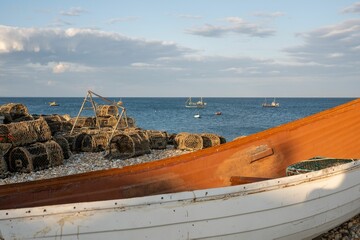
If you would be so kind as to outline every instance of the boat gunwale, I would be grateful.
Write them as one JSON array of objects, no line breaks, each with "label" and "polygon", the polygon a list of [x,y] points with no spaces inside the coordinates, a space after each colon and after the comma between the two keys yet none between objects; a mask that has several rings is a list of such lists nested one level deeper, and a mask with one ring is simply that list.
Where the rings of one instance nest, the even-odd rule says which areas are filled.
[{"label": "boat gunwale", "polygon": [[227,199],[242,196],[246,196],[266,191],[266,192],[296,186],[305,183],[320,180],[344,173],[356,170],[360,171],[360,161],[355,159],[352,162],[311,172],[256,182],[232,186],[228,186],[222,187],[172,193],[151,195],[149,196],[109,200],[71,203],[31,207],[8,209],[0,210],[0,220],[5,220],[17,218],[41,216],[59,214],[86,212],[98,210],[117,209],[124,211],[131,208],[159,204],[166,204],[174,202],[195,202],[214,201],[226,198]]}]

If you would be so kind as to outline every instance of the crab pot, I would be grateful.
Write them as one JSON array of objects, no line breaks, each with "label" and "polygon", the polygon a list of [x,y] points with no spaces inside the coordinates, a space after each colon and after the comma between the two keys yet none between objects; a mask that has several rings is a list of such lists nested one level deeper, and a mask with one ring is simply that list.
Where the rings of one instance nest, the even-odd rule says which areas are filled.
[{"label": "crab pot", "polygon": [[226,138],[222,136],[219,135],[218,137],[220,138],[220,144],[222,144],[226,143]]},{"label": "crab pot", "polygon": [[199,136],[201,136],[203,140],[203,148],[206,148],[219,145],[221,144],[220,139],[220,137],[218,135],[210,133],[203,133]]},{"label": "crab pot", "polygon": [[175,143],[175,138],[177,134],[175,133],[170,133],[172,134],[168,134],[167,139],[168,139],[168,143],[166,144],[170,145],[174,145]]},{"label": "crab pot", "polygon": [[130,117],[126,117],[126,120],[128,125],[126,126],[125,118],[123,118],[120,120],[118,126],[116,127],[120,129],[129,128],[136,128],[136,126],[135,119]]},{"label": "crab pot", "polygon": [[108,117],[100,116],[102,117],[97,117],[97,119],[100,125],[100,127],[113,127],[117,124],[117,120],[118,121],[116,117],[112,116],[106,116]]},{"label": "crab pot", "polygon": [[5,117],[4,122],[5,123],[9,123],[14,121],[19,118],[29,115],[27,107],[25,105],[18,103],[6,103],[8,104],[1,105],[0,108],[0,115],[2,115]]},{"label": "crab pot", "polygon": [[113,116],[117,116],[119,112],[118,109],[118,107],[114,105],[98,105],[96,108],[96,115],[99,116],[104,117]]},{"label": "crab pot", "polygon": [[79,128],[86,127],[95,127],[96,125],[96,119],[92,117],[80,117],[76,120],[76,117],[71,119],[70,119],[69,123],[70,122],[73,126],[75,122],[76,121],[76,123],[75,127]]},{"label": "crab pot", "polygon": [[81,150],[85,152],[95,152],[104,151],[106,148],[108,144],[108,135],[105,133],[101,133],[97,134],[86,134],[83,138],[82,143]]},{"label": "crab pot", "polygon": [[82,150],[82,143],[83,139],[89,134],[84,133],[80,133],[74,136],[71,136],[68,140],[71,147],[71,150],[75,152],[81,152]]},{"label": "crab pot", "polygon": [[42,116],[45,120],[47,123],[58,122],[63,122],[67,121],[63,116],[56,114],[52,114],[54,115],[42,115]]},{"label": "crab pot", "polygon": [[146,130],[145,133],[150,143],[150,148],[153,149],[166,149],[168,143],[167,134],[168,133],[160,131],[154,130]]},{"label": "crab pot", "polygon": [[69,159],[72,154],[72,152],[71,152],[68,140],[64,137],[60,135],[57,135],[53,137],[53,140],[58,143],[61,148],[63,152],[64,159]]},{"label": "crab pot", "polygon": [[110,146],[109,153],[106,157],[111,158],[125,159],[150,153],[150,147],[148,139],[142,134],[137,133],[133,133],[123,134],[119,134],[113,137],[110,142]]},{"label": "crab pot", "polygon": [[70,132],[72,128],[73,125],[69,122],[51,122],[53,123],[48,123],[50,129],[52,134],[53,135],[59,132]]},{"label": "crab pot", "polygon": [[17,122],[30,121],[34,120],[33,116],[31,115],[26,115],[21,117],[20,117],[13,120],[12,122]]},{"label": "crab pot", "polygon": [[177,134],[174,140],[174,144],[177,149],[186,150],[190,150],[190,151],[202,149],[203,147],[203,140],[201,136],[197,134],[185,133],[181,133]]},{"label": "crab pot", "polygon": [[22,147],[17,147],[10,151],[8,167],[11,172],[23,172],[28,173],[30,172],[48,168],[50,163],[45,145],[42,143],[35,143],[30,145]]},{"label": "crab pot", "polygon": [[15,146],[21,146],[26,145],[37,142],[42,142],[47,141],[51,139],[51,132],[49,126],[43,118],[31,121],[21,122],[6,124],[0,124],[0,142],[6,142],[11,143]]},{"label": "crab pot", "polygon": [[63,164],[64,156],[63,151],[61,147],[56,141],[52,140],[51,140],[44,143],[45,146],[47,151],[49,161],[49,165],[50,167],[59,166]]}]

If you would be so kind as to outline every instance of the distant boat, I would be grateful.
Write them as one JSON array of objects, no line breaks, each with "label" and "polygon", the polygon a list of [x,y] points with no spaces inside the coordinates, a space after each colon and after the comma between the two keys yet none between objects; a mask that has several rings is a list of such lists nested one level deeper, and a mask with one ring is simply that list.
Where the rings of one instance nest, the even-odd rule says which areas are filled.
[{"label": "distant boat", "polygon": [[201,115],[200,114],[196,114],[195,113],[194,118],[201,118]]},{"label": "distant boat", "polygon": [[281,105],[277,102],[276,102],[275,97],[274,99],[271,103],[267,103],[266,99],[265,97],[265,101],[262,105],[262,107],[278,107]]},{"label": "distant boat", "polygon": [[185,107],[190,108],[203,108],[205,107],[207,103],[203,101],[203,100],[202,96],[199,101],[195,102],[193,102],[191,97],[189,97],[186,102],[185,105]]},{"label": "distant boat", "polygon": [[59,104],[54,101],[53,102],[49,102],[49,106],[59,106]]},{"label": "distant boat", "polygon": [[215,115],[222,115],[222,112],[218,111],[220,112],[215,112]]}]

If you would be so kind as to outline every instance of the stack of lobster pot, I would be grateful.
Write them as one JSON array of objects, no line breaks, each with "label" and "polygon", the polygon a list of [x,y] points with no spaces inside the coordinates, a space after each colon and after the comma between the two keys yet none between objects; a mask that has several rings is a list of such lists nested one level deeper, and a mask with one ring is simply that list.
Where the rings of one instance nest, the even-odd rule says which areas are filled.
[{"label": "stack of lobster pot", "polygon": [[119,113],[117,106],[113,105],[98,105],[96,108],[96,110],[97,120],[101,128],[102,127],[113,127],[117,124],[118,120],[117,117]]},{"label": "stack of lobster pot", "polygon": [[79,118],[74,117],[76,118],[72,118],[68,121],[73,125],[75,125],[75,128],[92,128],[96,127],[96,118],[92,117],[77,117]]},{"label": "stack of lobster pot", "polygon": [[226,139],[223,137],[216,134],[210,133],[200,133],[202,134],[187,133],[183,132],[176,135],[174,139],[174,144],[175,148],[183,150],[187,150],[194,151],[219,145],[221,144],[226,143]]},{"label": "stack of lobster pot", "polygon": [[0,108],[0,115],[4,117],[3,123],[7,123],[24,121],[33,120],[33,117],[30,115],[26,106],[22,104],[18,103],[6,103],[8,104],[1,105]]},{"label": "stack of lobster pot", "polygon": [[73,125],[69,122],[67,117],[65,114],[64,116],[56,114],[52,114],[54,115],[34,115],[33,114],[34,118],[38,118],[43,117],[48,124],[50,128],[52,135],[54,135],[59,132],[67,132],[71,131]]},{"label": "stack of lobster pot", "polygon": [[62,164],[64,159],[62,147],[55,141],[51,140],[52,136],[49,126],[43,118],[38,118],[40,119],[30,121],[16,122],[8,124],[0,124],[0,135],[3,136],[0,141],[0,144],[11,144],[11,148],[4,156],[9,171],[16,172],[29,172],[44,169]]}]

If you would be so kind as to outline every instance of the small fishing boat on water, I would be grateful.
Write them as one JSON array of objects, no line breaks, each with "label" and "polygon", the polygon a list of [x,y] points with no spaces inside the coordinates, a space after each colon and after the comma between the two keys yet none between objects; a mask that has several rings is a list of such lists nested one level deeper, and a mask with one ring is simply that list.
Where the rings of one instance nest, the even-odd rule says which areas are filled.
[{"label": "small fishing boat on water", "polygon": [[271,103],[267,103],[266,99],[265,97],[265,101],[262,105],[262,107],[278,107],[281,105],[277,102],[276,102],[275,97],[274,99]]},{"label": "small fishing boat on water", "polygon": [[215,115],[222,115],[222,112],[218,111],[219,112],[215,112]]},{"label": "small fishing boat on water", "polygon": [[204,102],[202,96],[199,101],[195,102],[193,102],[191,97],[189,97],[185,103],[185,107],[188,108],[204,108],[207,104],[208,103]]},{"label": "small fishing boat on water", "polygon": [[198,113],[199,114],[195,114],[194,117],[195,118],[201,118],[201,115]]},{"label": "small fishing boat on water", "polygon": [[217,146],[170,158],[116,169],[103,170],[51,179],[12,184],[0,185],[0,238],[9,239],[154,239],[202,239],[311,239],[337,226],[360,213],[360,98],[329,110]]},{"label": "small fishing boat on water", "polygon": [[50,102],[49,101],[49,106],[53,106],[51,107],[55,106],[59,106],[59,104],[54,101]]}]

